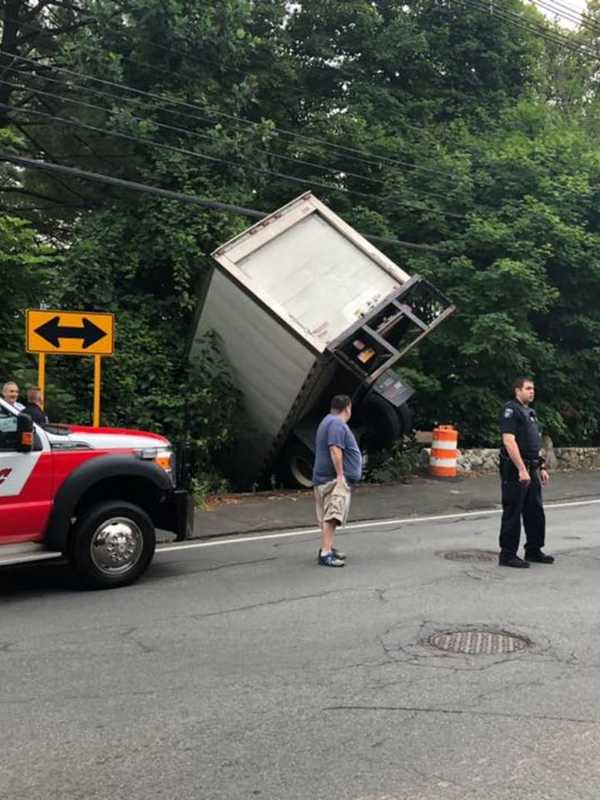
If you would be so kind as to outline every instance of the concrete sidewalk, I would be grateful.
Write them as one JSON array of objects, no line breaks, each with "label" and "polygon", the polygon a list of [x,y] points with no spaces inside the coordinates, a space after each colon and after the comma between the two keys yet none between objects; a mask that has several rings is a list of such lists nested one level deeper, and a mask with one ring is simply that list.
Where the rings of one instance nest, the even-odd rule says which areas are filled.
[{"label": "concrete sidewalk", "polygon": [[[354,491],[350,522],[452,513],[500,507],[500,486],[496,473],[450,479],[436,479],[425,477],[415,477],[407,484],[362,485]],[[201,538],[263,531],[289,529],[316,525],[312,492],[281,491],[252,494],[230,495],[215,499],[211,504],[211,511],[196,511],[194,538]],[[600,471],[570,471],[553,473],[550,483],[544,491],[545,503],[579,499],[600,498]]]}]

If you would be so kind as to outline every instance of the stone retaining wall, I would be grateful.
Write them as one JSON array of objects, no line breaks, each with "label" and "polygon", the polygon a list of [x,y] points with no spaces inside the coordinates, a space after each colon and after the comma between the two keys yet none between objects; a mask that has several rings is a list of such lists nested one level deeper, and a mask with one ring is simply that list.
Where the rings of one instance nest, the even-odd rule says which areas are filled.
[{"label": "stone retaining wall", "polygon": [[[584,447],[576,447],[554,448],[551,443],[546,452],[546,457],[549,469],[563,469],[567,470],[586,469],[600,469],[600,448]],[[457,460],[457,472],[462,473],[468,473],[474,471],[496,471],[498,467],[499,450],[492,448],[459,451],[459,456]],[[419,464],[423,469],[428,467],[430,449],[424,448],[421,454]]]},{"label": "stone retaining wall", "polygon": [[568,447],[566,448],[554,448],[554,453],[556,457],[558,469],[600,469],[600,448],[584,448]]},{"label": "stone retaining wall", "polygon": [[462,472],[498,470],[499,449],[474,449],[472,450],[459,451],[460,454],[457,460],[457,471]]}]

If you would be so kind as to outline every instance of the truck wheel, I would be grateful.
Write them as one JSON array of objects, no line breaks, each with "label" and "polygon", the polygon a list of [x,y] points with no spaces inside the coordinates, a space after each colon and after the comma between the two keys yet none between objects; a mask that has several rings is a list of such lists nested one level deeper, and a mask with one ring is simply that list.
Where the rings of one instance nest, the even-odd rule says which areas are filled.
[{"label": "truck wheel", "polygon": [[295,441],[290,443],[283,453],[278,471],[278,475],[285,485],[294,488],[312,488],[312,473],[314,461],[314,455],[307,446],[298,441]]},{"label": "truck wheel", "polygon": [[402,409],[397,409],[385,399],[372,393],[361,409],[361,421],[364,432],[361,438],[361,447],[370,452],[374,452],[388,448],[404,434],[404,421],[400,414]]},{"label": "truck wheel", "polygon": [[87,587],[99,589],[118,587],[132,583],[148,568],[153,556],[156,542],[154,525],[146,513],[138,506],[126,502],[108,501],[94,506],[80,517],[75,526],[71,536],[70,559],[76,571]]}]

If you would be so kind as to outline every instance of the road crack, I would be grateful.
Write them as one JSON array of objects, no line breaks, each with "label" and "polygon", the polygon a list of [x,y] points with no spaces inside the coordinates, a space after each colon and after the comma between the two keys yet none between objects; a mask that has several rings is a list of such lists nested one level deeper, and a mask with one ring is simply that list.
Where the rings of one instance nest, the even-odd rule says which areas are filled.
[{"label": "road crack", "polygon": [[480,711],[472,709],[453,709],[437,707],[405,706],[363,705],[337,705],[324,707],[322,712],[358,712],[362,711],[369,712],[386,712],[447,715],[452,716],[469,716],[503,718],[519,720],[567,722],[577,724],[588,724],[597,725],[600,721],[592,718],[564,717],[550,715],[534,714],[529,715],[517,713],[486,711]]},{"label": "road crack", "polygon": [[273,600],[226,609],[218,611],[189,615],[194,619],[199,620],[252,610],[262,608],[299,602],[306,600],[317,599],[338,594],[354,593],[358,590],[352,588],[327,591],[313,594],[301,595],[289,598],[281,598]]}]

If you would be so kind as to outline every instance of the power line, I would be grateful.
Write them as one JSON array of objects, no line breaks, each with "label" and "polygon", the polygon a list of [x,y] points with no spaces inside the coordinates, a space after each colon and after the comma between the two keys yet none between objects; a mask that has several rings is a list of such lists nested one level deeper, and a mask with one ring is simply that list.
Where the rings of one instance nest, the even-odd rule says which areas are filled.
[{"label": "power line", "polygon": [[583,16],[578,12],[571,8],[565,7],[562,3],[546,2],[543,0],[529,0],[532,4],[553,14],[558,18],[566,21],[575,22],[576,24],[580,24]]},{"label": "power line", "polygon": [[559,18],[568,21],[578,23],[580,22],[579,15],[575,16],[575,12],[569,11],[565,12],[561,12],[551,4],[547,3],[542,0],[528,0],[532,5],[540,9],[545,10],[555,15]]},{"label": "power line", "polygon": [[[137,59],[133,59],[119,53],[121,59],[125,62],[152,72],[170,77],[174,75],[184,77],[196,77],[192,72],[170,71]],[[317,66],[323,70],[328,69],[343,83],[351,84],[359,80],[369,80],[372,76],[356,75],[340,70],[339,64],[331,64],[323,63],[317,64],[311,63],[311,67]],[[208,63],[223,69],[224,64],[202,57],[201,58],[188,51],[182,53],[159,43],[152,39],[145,39],[148,43],[173,55],[180,55],[200,65]],[[423,126],[417,126],[402,118],[401,125],[422,134],[424,130]],[[303,139],[303,134],[279,128],[274,128],[279,134]],[[342,145],[336,145],[329,140],[321,139],[322,142],[332,147],[348,151],[365,152],[358,149],[349,148]],[[225,71],[245,76],[247,71],[226,65]],[[252,120],[236,117],[237,121],[252,125],[259,124]],[[395,44],[414,42],[415,37],[413,35]],[[173,35],[188,45],[193,43],[178,34]],[[390,157],[373,154],[374,158],[389,160]],[[408,164],[412,169],[427,169],[418,165]],[[397,163],[399,159],[392,159]]]},{"label": "power line", "polygon": [[515,12],[500,9],[495,5],[487,3],[483,0],[461,0],[465,5],[477,10],[502,19],[516,27],[526,31],[532,33],[550,43],[564,47],[577,54],[586,54],[590,57],[597,58],[596,54],[584,45],[580,45],[572,41],[566,36],[558,32],[551,30],[544,26],[544,23],[530,22],[521,15]]},{"label": "power line", "polygon": [[191,150],[120,132],[112,131],[85,123],[32,109],[25,109],[1,103],[0,107],[18,114],[30,114],[74,127],[88,130],[98,133],[119,138],[136,143],[178,153],[209,162],[232,166],[244,170],[290,182],[323,189],[329,192],[333,191],[355,196],[401,208],[408,208],[422,212],[436,213],[445,216],[463,220],[467,219],[466,215],[443,210],[416,205],[407,201],[397,201],[362,192],[298,177],[268,169],[234,162],[230,160]]},{"label": "power line", "polygon": [[[13,53],[0,49],[0,54],[13,57],[42,69],[53,69],[58,72],[68,74],[105,85],[126,90],[130,92],[164,102],[168,104],[205,112],[213,118],[222,118],[249,126],[258,127],[260,123],[241,117],[212,109],[203,109],[199,105],[176,99],[166,97],[157,93],[144,91],[128,85],[105,79],[99,78],[64,67],[58,67],[43,65],[39,61],[23,56],[17,56]],[[299,139],[303,141],[325,145],[331,150],[347,153],[346,157],[374,165],[385,163],[439,176],[440,172],[446,172],[445,167],[437,170],[403,161],[399,159],[382,156],[359,149],[333,143],[325,138],[302,134],[273,126],[272,131],[280,135]],[[182,74],[174,71],[159,70],[171,77]],[[139,63],[121,56],[125,60],[135,64]],[[448,171],[448,177],[456,177],[452,172]],[[368,156],[369,161],[356,156]]]},{"label": "power line", "polygon": [[545,40],[554,44],[565,44],[570,46],[574,44],[561,34],[546,27],[543,22],[531,21],[527,19],[523,15],[508,9],[501,9],[495,3],[484,0],[462,0],[464,5],[493,17],[494,16],[511,24],[512,26],[533,34]]},{"label": "power line", "polygon": [[[356,178],[371,183],[387,187],[386,181],[350,171],[342,167],[337,168],[295,157],[260,148],[253,148],[253,152],[258,153],[287,162],[318,169],[337,176],[343,173],[344,177]],[[75,103],[106,112],[111,110],[106,108],[33,87],[27,84],[20,86],[12,82],[0,79],[0,83],[19,89],[30,91],[34,93],[60,99],[61,101]],[[215,143],[214,136],[150,119],[152,123],[158,127]],[[84,88],[76,85],[75,88],[110,100],[138,104],[137,98],[125,97],[89,87]],[[416,190],[425,195],[436,197],[446,200],[448,196],[448,192],[444,194],[420,188]],[[195,115],[184,112],[176,112],[187,118],[204,122],[209,118],[205,116]],[[47,76],[40,76],[41,80],[64,86],[61,80]],[[142,104],[143,110],[168,110],[164,104],[152,107]],[[17,68],[7,67],[5,71],[16,72],[23,80],[23,75]],[[135,119],[144,122],[150,121],[136,115],[130,115]]]},{"label": "power line", "polygon": [[[148,184],[128,180],[90,171],[86,171],[73,167],[7,153],[0,153],[0,162],[7,162],[18,166],[36,169],[91,181],[99,182],[133,191],[154,195],[166,199],[193,205],[220,212],[228,212],[256,219],[265,219],[270,213],[246,207],[197,197],[196,196],[165,189]],[[361,234],[367,239],[372,242],[399,246],[411,249],[441,253],[446,252],[433,246],[408,242],[392,238],[366,234]]]},{"label": "power line", "polygon": [[557,0],[529,0],[534,4],[545,9],[554,14],[559,18],[576,24],[582,29],[596,34],[600,34],[600,25],[592,20],[589,15],[575,11]]},{"label": "power line", "polygon": [[[144,96],[164,101],[171,105],[194,108],[199,107],[182,101],[169,99],[155,93],[143,91],[123,84],[105,80],[64,68],[55,67],[50,69],[55,69],[59,72],[77,76],[86,80],[95,81],[105,85],[113,86],[117,88],[132,92],[139,96]],[[518,22],[521,26],[525,25],[527,30],[532,30],[531,25],[524,22],[522,18],[512,12],[500,12],[498,8],[488,6],[475,0],[471,2],[471,6],[487,12],[490,11],[507,20],[510,13],[511,19],[514,23]],[[275,130],[284,134],[297,137],[308,141],[322,143],[333,149],[348,150],[352,152],[363,153],[355,148],[346,148],[342,146],[337,146],[326,140],[315,137],[307,137],[297,133],[293,133],[276,128]],[[275,177],[285,180],[292,180],[310,185],[319,185],[312,181],[303,181],[303,179],[270,170],[268,171],[260,170],[261,174],[270,174]],[[380,200],[377,196],[346,189],[338,186],[331,186],[327,184],[320,184],[321,188],[325,188],[329,191],[338,191],[346,193],[352,193],[371,199]],[[213,117],[220,116],[246,124],[256,126],[258,123],[238,117],[220,112],[208,111],[208,114]],[[415,169],[422,169],[440,175],[440,171],[429,170],[426,168],[411,164],[406,164],[406,162],[398,162],[384,157],[372,156],[379,159],[380,164],[385,160],[391,163],[395,163]],[[160,127],[169,128],[188,135],[197,135],[200,139],[203,135],[198,132],[192,132],[185,129],[179,128],[154,121],[154,124]],[[399,205],[422,211],[431,211],[431,209],[404,202]],[[147,145],[159,147],[170,147],[151,140],[144,141],[138,137],[139,142]],[[327,170],[331,169],[323,165],[317,165],[312,162],[297,162],[304,165]],[[34,64],[38,67],[46,68],[37,61],[19,56],[18,59]],[[210,158],[205,154],[187,151],[186,154],[205,159]],[[119,134],[102,129],[96,131],[105,133],[107,135],[117,135],[124,139],[125,134]],[[459,215],[449,212],[439,211],[444,215],[464,219],[465,215]],[[267,151],[262,152],[276,158],[281,157],[285,159],[289,157]],[[72,120],[65,120],[57,117],[56,120],[72,125],[75,124]],[[122,97],[120,100],[132,102],[134,98],[128,98]],[[536,27],[535,32],[542,36],[542,30]],[[66,98],[68,102],[79,102],[84,105],[83,101],[75,101],[69,98]],[[340,169],[337,172],[334,167],[331,171],[335,174],[344,171]],[[361,175],[363,179],[372,181],[375,180]],[[260,171],[256,167],[248,167],[253,171]],[[357,175],[345,172],[351,177],[358,177]],[[221,158],[221,163],[231,163]],[[99,109],[106,113],[106,109],[96,106]],[[0,51],[8,55],[14,55],[1,50]],[[116,96],[104,93],[114,99]],[[43,90],[34,90],[41,94]],[[165,105],[159,107],[165,111]],[[212,117],[203,117],[208,121]],[[386,202],[391,202],[397,205],[397,203],[392,200]],[[17,71],[14,67],[9,69],[13,71]],[[88,88],[88,91],[98,91]],[[47,77],[46,80],[55,80]],[[52,93],[46,93],[47,95],[52,96]],[[434,193],[428,192],[428,194],[434,195]],[[241,165],[232,164],[236,167]],[[141,120],[140,116],[135,118]],[[349,158],[355,158],[353,155]],[[88,104],[91,108],[93,105]],[[182,114],[185,112],[177,112]],[[371,164],[374,162],[366,162]],[[35,112],[39,114],[42,112]],[[366,155],[373,155],[368,153]]]},{"label": "power line", "polygon": [[[222,61],[216,61],[208,58],[203,54],[200,58],[192,51],[187,50],[183,53],[145,36],[145,41],[149,44],[172,55],[176,55],[195,62],[202,66],[208,63],[222,70],[246,77],[247,70],[237,68],[230,65],[224,65]],[[120,53],[120,58],[126,62],[160,74],[167,75],[170,79],[174,74],[185,78],[187,74],[177,71],[167,70],[143,61],[132,59]],[[335,71],[338,76],[348,82],[356,80],[356,76],[340,70],[338,64],[334,65],[318,65],[322,67],[327,66]],[[32,23],[25,22],[9,17],[4,18],[17,24],[24,28],[29,28],[39,31],[39,27]],[[186,45],[196,47],[195,43],[178,33],[172,32],[173,37]],[[85,19],[103,24],[105,20],[84,11]],[[406,127],[422,133],[423,127],[412,124],[402,119],[402,124]],[[412,35],[401,41],[396,44],[413,43],[416,38]],[[118,31],[108,29],[112,33],[117,35],[123,33],[122,29]],[[257,124],[250,120],[245,120],[251,124]],[[195,77],[190,71],[189,76]],[[298,135],[292,132],[288,132],[292,135]]]}]

